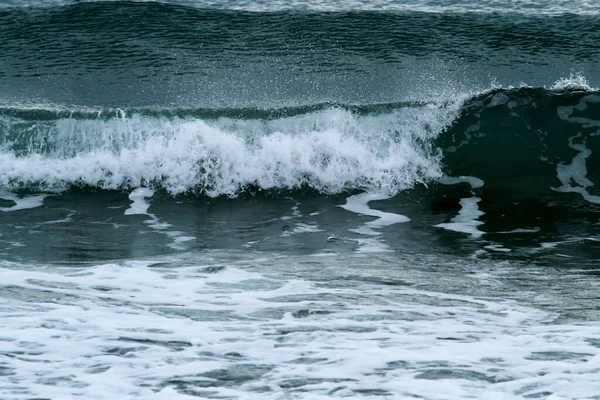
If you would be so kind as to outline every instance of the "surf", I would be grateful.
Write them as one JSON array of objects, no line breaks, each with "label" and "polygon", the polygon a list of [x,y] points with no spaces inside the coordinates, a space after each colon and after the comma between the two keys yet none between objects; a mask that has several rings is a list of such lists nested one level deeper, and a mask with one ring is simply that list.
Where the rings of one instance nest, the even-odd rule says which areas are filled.
[{"label": "surf", "polygon": [[[487,189],[514,187],[515,191],[533,194],[539,190],[579,191],[557,175],[556,170],[572,164],[577,151],[590,151],[582,160],[589,164],[586,173],[595,174],[597,161],[593,155],[599,145],[597,116],[600,93],[580,77],[571,77],[546,88],[497,88],[440,102],[420,101],[374,104],[310,104],[298,107],[225,109],[195,108],[96,108],[38,105],[3,107],[0,111],[0,183],[5,189],[38,191],[87,187],[110,190],[130,190],[140,187],[163,189],[173,195],[188,193],[212,196],[236,196],[248,190],[289,190],[308,189],[327,194],[358,190],[394,195],[420,185],[434,183],[445,176],[473,176],[485,181]],[[585,191],[594,189],[587,183]]]}]

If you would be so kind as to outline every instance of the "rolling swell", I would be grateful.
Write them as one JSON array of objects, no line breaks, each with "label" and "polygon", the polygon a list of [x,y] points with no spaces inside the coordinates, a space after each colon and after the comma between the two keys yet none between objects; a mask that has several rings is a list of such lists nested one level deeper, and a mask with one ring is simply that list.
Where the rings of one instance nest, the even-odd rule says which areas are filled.
[{"label": "rolling swell", "polygon": [[113,107],[257,108],[320,103],[386,103],[411,100],[417,95],[438,102],[441,88],[453,93],[486,88],[492,78],[505,86],[526,82],[538,87],[572,69],[580,71],[593,81],[598,79],[596,64],[600,51],[600,24],[595,14],[562,13],[542,16],[530,13],[451,12],[445,13],[427,12],[417,9],[377,11],[357,10],[324,12],[298,9],[263,12],[190,6],[193,2],[141,2],[137,1],[73,2],[59,0],[56,5],[0,8],[0,50],[3,55],[0,65],[0,102],[5,105],[31,101]]},{"label": "rolling swell", "polygon": [[10,188],[42,189],[87,186],[109,189],[127,189],[140,186],[162,187],[173,194],[188,192],[213,196],[234,196],[250,188],[269,190],[288,190],[307,188],[325,193],[337,193],[349,190],[383,191],[393,195],[422,183],[432,183],[442,176],[474,176],[485,181],[484,191],[500,199],[533,198],[561,198],[592,203],[598,202],[593,184],[599,180],[600,162],[594,154],[600,149],[600,93],[572,79],[552,89],[535,88],[495,89],[463,99],[441,103],[418,102],[348,105],[327,103],[275,109],[165,109],[155,108],[109,109],[14,107],[0,109],[1,143],[1,162],[9,167],[1,172],[0,183]]}]

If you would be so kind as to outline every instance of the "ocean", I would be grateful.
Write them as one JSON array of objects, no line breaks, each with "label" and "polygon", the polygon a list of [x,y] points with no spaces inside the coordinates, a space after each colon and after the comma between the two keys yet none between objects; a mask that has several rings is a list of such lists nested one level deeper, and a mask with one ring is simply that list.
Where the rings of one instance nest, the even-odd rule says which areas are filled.
[{"label": "ocean", "polygon": [[600,188],[600,2],[584,0],[376,0],[368,2],[352,0],[170,0],[150,1],[4,0],[0,6],[0,399],[289,399],[370,398],[439,400],[476,399],[600,399]]}]

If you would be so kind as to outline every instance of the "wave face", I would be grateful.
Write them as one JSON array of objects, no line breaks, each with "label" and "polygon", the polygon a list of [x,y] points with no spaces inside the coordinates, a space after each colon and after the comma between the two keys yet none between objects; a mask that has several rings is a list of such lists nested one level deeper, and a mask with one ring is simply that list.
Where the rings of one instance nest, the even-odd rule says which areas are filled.
[{"label": "wave face", "polygon": [[214,196],[224,195],[233,196],[247,189],[282,190],[306,188],[329,194],[358,189],[395,194],[423,182],[433,182],[444,174],[455,176],[475,176],[485,181],[487,190],[509,190],[533,197],[555,191],[579,193],[595,202],[591,189],[600,166],[594,154],[600,147],[600,93],[585,86],[585,82],[573,80],[558,83],[555,89],[497,89],[450,103],[403,103],[351,106],[325,104],[305,107],[266,110],[254,109],[141,109],[121,110],[6,108],[0,110],[1,142],[0,162],[4,167],[0,173],[0,184],[13,189],[58,189],[74,185],[116,189],[150,186],[164,188],[173,194],[192,192]]},{"label": "wave face", "polygon": [[600,93],[596,91],[553,91],[542,89],[525,88],[514,90],[497,90],[473,99],[464,107],[461,117],[438,143],[445,148],[445,171],[451,175],[474,175],[485,181],[487,187],[513,196],[518,195],[532,198],[548,195],[550,191],[581,193],[586,200],[597,203],[600,198],[589,196],[595,182],[599,182],[600,160],[596,155],[600,149]]},{"label": "wave face", "polygon": [[[521,171],[529,167],[537,180],[518,190],[574,191],[592,200],[595,137],[593,133],[596,90],[592,87],[600,78],[596,65],[600,52],[598,9],[589,2],[474,2],[373,2],[368,7],[349,2],[298,2],[289,7],[280,2],[142,1],[59,1],[7,3],[0,10],[0,94],[0,185],[9,189],[48,190],[82,186],[119,190],[151,185],[175,194],[187,192],[232,196],[251,189],[280,190],[306,188],[329,194],[352,190],[369,190],[394,194],[448,175],[467,175],[482,178],[491,191],[495,182],[524,182]],[[579,73],[562,80],[571,70]]]}]

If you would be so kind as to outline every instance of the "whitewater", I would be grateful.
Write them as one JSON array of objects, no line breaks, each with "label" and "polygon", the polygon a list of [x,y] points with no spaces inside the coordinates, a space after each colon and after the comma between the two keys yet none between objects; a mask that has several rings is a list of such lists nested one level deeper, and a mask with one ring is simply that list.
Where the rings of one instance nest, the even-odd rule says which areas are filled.
[{"label": "whitewater", "polygon": [[0,4],[0,372],[0,399],[283,399],[376,398],[437,400],[482,399],[600,400],[600,268],[600,190],[600,72],[600,8],[591,1],[530,0],[524,2],[415,0],[404,2],[241,1],[169,0],[153,1],[33,0]]}]

